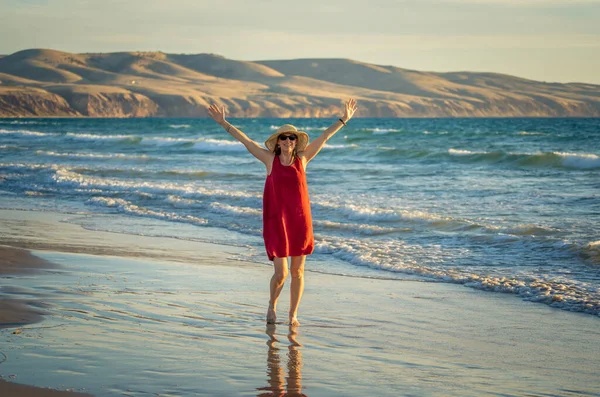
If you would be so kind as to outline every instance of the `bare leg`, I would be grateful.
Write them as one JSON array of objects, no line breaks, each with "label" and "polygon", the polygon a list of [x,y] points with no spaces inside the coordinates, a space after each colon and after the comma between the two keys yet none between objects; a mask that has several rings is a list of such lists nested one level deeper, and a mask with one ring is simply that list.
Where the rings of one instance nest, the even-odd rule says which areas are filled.
[{"label": "bare leg", "polygon": [[304,289],[304,265],[306,256],[294,256],[291,260],[291,272],[292,278],[290,291],[291,295],[289,317],[289,326],[296,326],[301,325],[297,319],[297,313]]},{"label": "bare leg", "polygon": [[279,258],[275,257],[273,261],[274,273],[271,279],[270,284],[270,296],[269,305],[267,313],[267,323],[274,324],[276,321],[276,304],[282,289],[284,285],[285,280],[288,274],[288,269],[287,258]]}]

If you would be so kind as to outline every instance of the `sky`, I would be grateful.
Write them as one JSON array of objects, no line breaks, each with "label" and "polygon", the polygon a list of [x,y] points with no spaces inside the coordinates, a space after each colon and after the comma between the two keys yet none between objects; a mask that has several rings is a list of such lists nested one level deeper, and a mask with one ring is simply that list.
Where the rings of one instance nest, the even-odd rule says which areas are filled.
[{"label": "sky", "polygon": [[363,62],[432,72],[465,71],[502,73],[547,82],[579,82],[600,84],[600,0],[344,0],[102,0],[0,0],[0,54],[6,55],[29,48],[47,48],[70,52],[162,51],[168,53],[215,53],[231,59],[252,61],[309,58],[346,58]]}]

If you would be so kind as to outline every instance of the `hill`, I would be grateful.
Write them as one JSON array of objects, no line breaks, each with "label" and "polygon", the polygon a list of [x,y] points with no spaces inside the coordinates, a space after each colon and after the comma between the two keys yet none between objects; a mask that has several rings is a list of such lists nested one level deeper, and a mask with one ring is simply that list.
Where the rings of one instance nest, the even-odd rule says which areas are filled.
[{"label": "hill", "polygon": [[231,117],[330,117],[339,115],[341,100],[352,96],[360,102],[360,117],[596,117],[600,116],[600,86],[580,83],[548,83],[524,79],[502,74],[465,72],[443,73],[424,72],[391,66],[376,65],[347,59],[311,59],[259,61],[253,62],[232,60],[215,54],[168,54],[160,52],[131,52],[74,54],[48,49],[31,49],[0,57],[0,117],[70,116],[117,117],[206,117],[206,107],[214,102],[226,105]]}]

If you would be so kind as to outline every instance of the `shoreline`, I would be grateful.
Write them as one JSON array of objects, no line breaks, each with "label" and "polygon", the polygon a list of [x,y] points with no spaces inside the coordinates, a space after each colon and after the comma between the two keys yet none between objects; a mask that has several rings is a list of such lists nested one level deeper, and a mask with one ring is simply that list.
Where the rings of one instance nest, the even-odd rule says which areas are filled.
[{"label": "shoreline", "polygon": [[[286,344],[282,322],[265,335],[264,322],[270,272],[268,266],[229,259],[228,254],[240,248],[156,237],[128,236],[89,230],[59,220],[66,214],[0,211],[6,230],[0,234],[0,243],[44,246],[46,250],[27,253],[17,248],[15,254],[61,267],[44,267],[23,277],[13,276],[13,296],[42,293],[52,308],[43,331],[23,327],[23,334],[13,336],[11,326],[0,333],[15,348],[0,368],[3,374],[16,373],[20,382],[31,384],[70,384],[102,397],[131,391],[179,395],[227,395],[246,394],[285,389],[285,363],[301,371],[287,390],[317,396],[376,394],[386,396],[402,394],[446,396],[542,393],[565,395],[591,395],[600,385],[593,368],[600,364],[598,319],[584,314],[563,311],[501,294],[492,294],[453,284],[351,277],[313,272],[307,273],[306,289],[301,308],[297,342]],[[289,279],[278,304],[279,317],[284,319],[289,301]],[[5,391],[6,382],[0,382],[0,393]],[[19,221],[23,228],[11,227]],[[48,374],[39,380],[35,374]]]},{"label": "shoreline", "polygon": [[[107,231],[101,231],[89,229],[74,223],[65,222],[65,219],[85,218],[89,216],[76,213],[67,213],[13,209],[8,210],[0,209],[0,218],[4,228],[9,229],[5,234],[0,226],[0,246],[4,245],[28,251],[44,251],[130,257],[141,257],[156,260],[166,260],[186,263],[205,260],[219,260],[223,254],[232,255],[245,251],[245,249],[234,245],[220,245],[213,243],[166,237],[148,236]],[[149,244],[149,238],[154,242]]]}]

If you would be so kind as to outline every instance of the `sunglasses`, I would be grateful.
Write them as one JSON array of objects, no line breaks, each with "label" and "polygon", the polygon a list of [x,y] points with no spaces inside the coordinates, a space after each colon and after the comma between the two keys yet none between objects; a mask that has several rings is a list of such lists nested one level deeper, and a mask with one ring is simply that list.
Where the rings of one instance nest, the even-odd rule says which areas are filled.
[{"label": "sunglasses", "polygon": [[280,135],[279,138],[279,140],[284,141],[288,139],[291,141],[294,141],[298,138],[294,135]]}]

